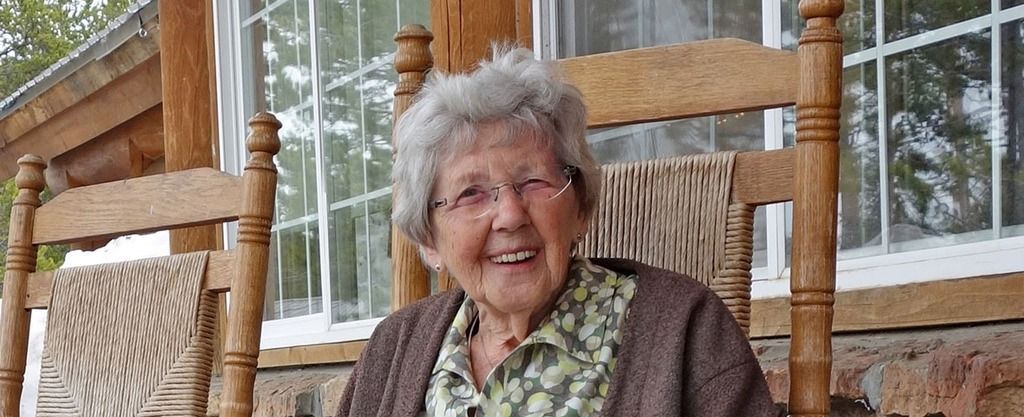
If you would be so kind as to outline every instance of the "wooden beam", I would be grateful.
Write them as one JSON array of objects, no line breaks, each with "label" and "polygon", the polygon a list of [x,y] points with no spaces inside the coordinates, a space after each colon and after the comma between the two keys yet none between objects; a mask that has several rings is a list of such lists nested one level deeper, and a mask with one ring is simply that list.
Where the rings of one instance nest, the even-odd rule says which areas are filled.
[{"label": "wooden beam", "polygon": [[491,43],[515,43],[519,38],[517,31],[517,9],[522,8],[518,1],[496,0],[431,0],[431,26],[435,35],[435,41],[432,49],[435,59],[435,68],[448,72],[461,72],[471,70],[479,60],[490,56]]},{"label": "wooden beam", "polygon": [[[949,280],[840,292],[835,295],[835,315],[832,332],[847,332],[998,321],[1024,318],[1024,273],[1010,274]],[[789,297],[751,301],[751,338],[786,336],[791,334]]]},{"label": "wooden beam", "polygon": [[517,34],[516,41],[519,46],[532,49],[533,45],[532,0],[515,0],[516,4],[516,28]]},{"label": "wooden beam", "polygon": [[0,180],[12,177],[17,167],[16,161],[20,156],[30,153],[37,154],[45,160],[49,160],[89,141],[116,126],[120,125],[160,103],[161,99],[161,73],[159,56],[153,56],[120,77],[101,88],[91,95],[50,118],[44,123],[21,135],[17,139],[0,148]]},{"label": "wooden beam", "polygon": [[142,175],[151,162],[161,157],[163,153],[163,127],[161,106],[157,105],[88,142],[51,160],[46,172],[47,185],[52,193],[58,194],[70,188],[136,177]]},{"label": "wooden beam", "polygon": [[335,343],[264,350],[260,352],[258,368],[267,368],[291,366],[306,366],[311,365],[355,362],[359,357],[366,344],[365,340]]},{"label": "wooden beam", "polygon": [[0,146],[18,140],[23,135],[36,128],[99,91],[109,84],[133,71],[140,65],[158,55],[160,31],[155,19],[145,24],[149,35],[145,37],[133,36],[108,54],[98,59],[91,61],[49,89],[0,120]]},{"label": "wooden beam", "polygon": [[[159,2],[159,13],[162,32],[160,41],[162,58],[162,73],[165,164],[168,172],[201,167],[214,167],[217,152],[213,137],[215,122],[212,118],[213,101],[211,85],[209,42],[207,35],[210,10],[208,2],[204,0],[179,0]],[[172,253],[178,253],[217,248],[217,229],[214,225],[197,228],[171,231],[170,242]]]}]

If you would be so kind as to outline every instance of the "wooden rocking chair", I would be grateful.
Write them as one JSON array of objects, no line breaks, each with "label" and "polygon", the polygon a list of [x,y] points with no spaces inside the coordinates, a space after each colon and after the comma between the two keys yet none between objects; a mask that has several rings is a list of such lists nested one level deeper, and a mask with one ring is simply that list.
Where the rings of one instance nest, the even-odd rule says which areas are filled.
[{"label": "wooden rocking chair", "polygon": [[[0,330],[0,417],[18,417],[25,369],[30,309],[49,309],[39,399],[38,416],[141,415],[206,415],[213,358],[217,292],[231,291],[223,361],[223,393],[220,416],[249,417],[253,409],[253,391],[259,347],[277,173],[273,158],[281,146],[277,134],[280,124],[272,114],[260,113],[249,121],[252,132],[246,141],[250,156],[241,178],[208,168],[195,169],[71,189],[40,207],[39,194],[44,187],[44,160],[31,154],[20,158],[16,183],[19,190],[12,211]],[[74,268],[52,272],[35,272],[36,245],[64,243],[230,221],[239,220],[237,248],[231,250],[203,252],[115,264]]]},{"label": "wooden rocking chair", "polygon": [[[722,39],[601,54],[562,60],[565,73],[582,92],[589,111],[588,128],[607,127],[781,107],[796,104],[796,149],[692,156],[605,166],[605,195],[587,240],[580,247],[585,255],[625,257],[684,272],[706,283],[722,298],[742,327],[749,328],[753,216],[755,206],[793,201],[793,236],[791,285],[792,325],[789,407],[792,416],[828,416],[830,406],[831,336],[835,282],[839,118],[841,97],[842,37],[835,24],[844,7],[841,0],[802,0],[799,9],[807,22],[797,53],[777,50],[737,39]],[[431,65],[429,50],[430,33],[420,26],[406,26],[395,38],[399,45],[395,66],[400,75],[396,96],[396,118],[407,106]],[[417,280],[415,252],[402,247],[398,238],[399,246],[394,275],[404,280]],[[396,282],[395,288],[416,287]]]}]

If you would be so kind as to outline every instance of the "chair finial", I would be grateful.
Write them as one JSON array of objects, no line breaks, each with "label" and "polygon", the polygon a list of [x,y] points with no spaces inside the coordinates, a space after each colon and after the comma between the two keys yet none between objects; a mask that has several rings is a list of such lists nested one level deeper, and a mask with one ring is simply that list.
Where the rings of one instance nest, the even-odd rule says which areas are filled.
[{"label": "chair finial", "polygon": [[838,18],[843,12],[844,8],[844,4],[843,0],[801,0],[799,3],[799,10],[802,17],[809,20],[809,19],[821,17]]},{"label": "chair finial", "polygon": [[262,152],[268,153],[272,155],[277,154],[280,149],[281,145],[276,132],[282,127],[282,123],[272,114],[267,112],[260,112],[253,116],[249,121],[251,132],[246,141],[247,150],[251,153]]},{"label": "chair finial", "polygon": [[27,154],[18,159],[19,170],[15,178],[15,183],[19,190],[19,192],[13,204],[29,204],[38,207],[41,203],[39,199],[39,194],[45,187],[45,182],[44,171],[47,165],[41,157],[31,154]]}]

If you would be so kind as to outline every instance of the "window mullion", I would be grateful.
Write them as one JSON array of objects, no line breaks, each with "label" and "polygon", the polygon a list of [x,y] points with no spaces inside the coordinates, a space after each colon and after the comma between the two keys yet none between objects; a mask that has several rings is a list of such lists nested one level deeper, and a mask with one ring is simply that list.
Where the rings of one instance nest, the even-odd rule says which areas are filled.
[{"label": "window mullion", "polygon": [[885,38],[884,15],[884,0],[875,0],[875,11],[876,27],[875,31],[876,71],[877,124],[878,133],[880,196],[880,220],[881,245],[884,253],[890,253],[890,243],[889,228],[890,224],[889,199],[888,161],[887,128],[887,99],[885,77],[885,57],[882,52]]},{"label": "window mullion", "polygon": [[1000,0],[991,0],[991,27],[990,31],[991,49],[991,84],[990,103],[991,107],[990,120],[991,154],[992,230],[994,239],[999,239],[1001,235],[1002,220],[1001,157],[1003,141],[1002,122],[1002,108],[1001,85],[1002,79],[1001,66],[1001,49]]},{"label": "window mullion", "polygon": [[313,104],[314,132],[315,177],[317,211],[318,251],[319,256],[321,296],[322,310],[325,314],[325,329],[329,328],[333,314],[331,310],[330,283],[330,240],[328,222],[327,196],[324,169],[323,133],[322,84],[319,65],[319,47],[317,14],[317,2],[313,0],[307,0],[309,3],[310,57]]}]

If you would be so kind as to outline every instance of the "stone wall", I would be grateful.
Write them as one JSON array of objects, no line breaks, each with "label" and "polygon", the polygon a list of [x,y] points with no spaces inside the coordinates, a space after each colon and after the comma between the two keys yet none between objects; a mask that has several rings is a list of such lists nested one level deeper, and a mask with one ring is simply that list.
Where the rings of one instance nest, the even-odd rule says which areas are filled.
[{"label": "stone wall", "polygon": [[[833,339],[834,357],[832,384],[833,400],[833,416],[850,417],[1024,417],[1024,322],[906,331],[896,331],[838,335]],[[351,364],[302,368],[261,370],[257,376],[255,417],[334,417],[338,406],[337,402],[351,371]],[[760,360],[774,397],[779,404],[785,402],[789,388],[787,370],[788,339],[753,340],[752,345]],[[212,390],[209,416],[216,416],[220,388],[216,380]]]},{"label": "stone wall", "polygon": [[[1024,322],[876,333],[841,335],[834,337],[832,382],[833,404],[837,410],[844,410],[850,416],[965,417],[1024,417]],[[787,339],[754,341],[752,345],[757,353],[776,401],[783,402],[789,389],[786,357],[789,346]]]}]

